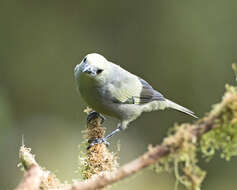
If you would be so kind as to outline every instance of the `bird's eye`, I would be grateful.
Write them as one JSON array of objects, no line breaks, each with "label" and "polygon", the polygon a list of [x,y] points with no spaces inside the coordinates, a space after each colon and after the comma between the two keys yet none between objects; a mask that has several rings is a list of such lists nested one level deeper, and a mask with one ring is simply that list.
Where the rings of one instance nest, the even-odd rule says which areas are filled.
[{"label": "bird's eye", "polygon": [[99,74],[103,72],[103,69],[98,69],[96,73]]},{"label": "bird's eye", "polygon": [[87,58],[86,56],[83,60],[84,64],[86,62]]}]

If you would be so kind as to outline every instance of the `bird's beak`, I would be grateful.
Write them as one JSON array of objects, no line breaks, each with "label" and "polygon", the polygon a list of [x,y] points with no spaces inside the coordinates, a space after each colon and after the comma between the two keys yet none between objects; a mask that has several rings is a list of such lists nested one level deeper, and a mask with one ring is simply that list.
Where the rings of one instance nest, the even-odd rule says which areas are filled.
[{"label": "bird's beak", "polygon": [[77,64],[74,70],[74,74],[75,73],[79,70],[79,64]]},{"label": "bird's beak", "polygon": [[96,71],[93,66],[92,66],[88,64],[87,63],[82,71],[83,73],[87,73],[93,76],[95,76],[96,75]]}]

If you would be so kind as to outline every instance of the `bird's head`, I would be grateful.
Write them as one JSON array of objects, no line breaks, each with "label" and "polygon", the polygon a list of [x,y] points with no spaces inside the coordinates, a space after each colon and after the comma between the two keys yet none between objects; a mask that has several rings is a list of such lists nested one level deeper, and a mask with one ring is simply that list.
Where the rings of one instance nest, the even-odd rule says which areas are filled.
[{"label": "bird's head", "polygon": [[103,75],[107,72],[109,65],[109,63],[106,58],[99,54],[95,53],[91,53],[84,57],[80,64],[76,65],[74,72],[76,78],[81,74],[85,75],[91,78],[99,79],[103,77]]}]

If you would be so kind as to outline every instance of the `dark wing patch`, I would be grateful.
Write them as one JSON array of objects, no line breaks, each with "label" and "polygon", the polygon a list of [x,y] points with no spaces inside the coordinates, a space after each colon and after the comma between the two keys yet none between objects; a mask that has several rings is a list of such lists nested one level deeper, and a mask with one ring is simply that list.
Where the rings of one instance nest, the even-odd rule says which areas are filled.
[{"label": "dark wing patch", "polygon": [[139,104],[149,103],[149,102],[157,100],[158,101],[164,101],[165,99],[163,95],[152,88],[150,84],[149,86],[149,83],[144,80],[140,78],[139,79],[143,87],[141,93],[140,92],[140,97],[133,97],[135,98],[139,98]]}]

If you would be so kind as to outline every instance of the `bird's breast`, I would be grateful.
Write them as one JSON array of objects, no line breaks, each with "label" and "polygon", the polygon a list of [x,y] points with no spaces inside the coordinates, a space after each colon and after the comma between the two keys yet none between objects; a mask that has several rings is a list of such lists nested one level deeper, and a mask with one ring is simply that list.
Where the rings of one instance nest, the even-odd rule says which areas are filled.
[{"label": "bird's breast", "polygon": [[89,106],[93,109],[100,113],[116,117],[115,114],[111,109],[111,105],[112,103],[108,93],[109,93],[104,86],[99,83],[94,79],[90,77],[83,73],[78,77],[78,88],[80,93],[82,97]]}]

